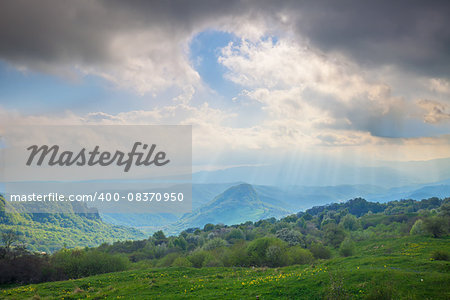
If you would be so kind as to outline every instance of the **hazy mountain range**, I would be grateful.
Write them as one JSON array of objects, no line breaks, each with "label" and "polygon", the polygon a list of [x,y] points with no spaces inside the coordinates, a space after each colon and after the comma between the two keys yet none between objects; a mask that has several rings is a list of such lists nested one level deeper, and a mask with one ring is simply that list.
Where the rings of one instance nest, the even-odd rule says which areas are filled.
[{"label": "hazy mountain range", "polygon": [[169,233],[177,233],[188,228],[201,227],[208,223],[218,224],[216,223],[233,224],[273,217],[279,217],[305,210],[317,205],[322,205],[334,202],[342,202],[354,198],[361,197],[370,201],[385,202],[393,200],[406,199],[420,200],[425,198],[436,197],[442,198],[450,197],[450,180],[428,184],[419,184],[392,188],[388,188],[372,185],[307,186],[286,186],[278,187],[262,185],[252,185],[243,183],[205,184],[193,184],[193,212],[180,215],[167,213],[163,214],[107,214],[102,216],[105,221],[119,225],[134,226],[146,232],[152,232],[158,229],[163,229]]},{"label": "hazy mountain range", "polygon": [[[412,199],[419,200],[432,197],[446,198],[450,196],[450,159],[417,162],[393,163],[387,166],[358,168],[352,167],[347,170],[342,165],[332,170],[328,163],[309,169],[305,166],[302,173],[294,174],[275,166],[254,166],[230,168],[223,170],[198,172],[193,174],[192,196],[192,212],[183,214],[170,213],[138,214],[123,213],[101,214],[101,219],[105,222],[116,225],[123,225],[136,228],[148,234],[160,229],[168,233],[177,233],[188,228],[202,227],[207,223],[235,224],[273,217],[277,218],[316,206],[361,197],[369,201],[384,202],[401,199]],[[431,183],[431,179],[437,179]]]},{"label": "hazy mountain range", "polygon": [[244,166],[212,171],[203,171],[194,173],[192,177],[194,183],[241,182],[246,182],[251,184],[276,186],[280,187],[287,186],[326,186],[349,185],[374,185],[390,188],[418,184],[432,183],[445,180],[450,178],[450,158],[425,161],[395,162],[380,162],[375,166],[359,166],[355,164],[318,159],[309,159],[298,166],[291,166],[284,164],[278,164],[263,166]]}]

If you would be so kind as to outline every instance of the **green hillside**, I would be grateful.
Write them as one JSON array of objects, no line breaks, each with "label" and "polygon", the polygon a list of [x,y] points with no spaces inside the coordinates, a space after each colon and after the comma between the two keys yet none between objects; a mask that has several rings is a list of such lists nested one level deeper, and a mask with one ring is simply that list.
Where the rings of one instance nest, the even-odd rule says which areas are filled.
[{"label": "green hillside", "polygon": [[[8,237],[1,236],[4,245],[0,247],[0,297],[7,299],[79,299],[83,298],[108,299],[151,299],[155,298],[174,299],[186,298],[225,299],[255,298],[268,299],[448,299],[450,295],[450,199],[401,200],[384,203],[376,203],[357,198],[345,202],[316,207],[279,219],[272,218],[232,225],[207,223],[203,228],[188,228],[176,236],[166,236],[161,230],[146,239],[134,241],[120,241],[93,248],[62,249],[50,255],[31,253],[8,243]],[[251,187],[244,185],[229,190],[211,203],[219,211],[226,211],[224,204],[231,202],[236,206],[242,199],[249,205],[261,206]]]},{"label": "green hillside", "polygon": [[0,290],[0,297],[7,299],[81,299],[89,298],[98,299],[232,299],[305,299],[450,299],[450,262],[430,259],[430,253],[442,248],[449,249],[450,238],[442,239],[406,237],[399,239],[377,239],[356,243],[356,255],[344,258],[338,257],[328,260],[319,260],[313,264],[301,265],[279,268],[198,268],[176,267],[152,269],[140,269],[94,276],[76,280],[22,286]]},{"label": "green hillside", "polygon": [[[135,229],[122,226],[114,226],[104,222],[97,213],[89,211],[86,206],[85,213],[74,213],[71,206],[71,212],[62,214],[46,213],[37,213],[33,214],[20,212],[10,213],[5,211],[5,199],[0,196],[0,232],[5,232],[11,230],[17,233],[19,239],[18,243],[23,243],[29,250],[49,252],[52,252],[65,246],[70,248],[75,247],[94,247],[106,242],[110,243],[119,240],[133,240],[145,237],[143,233]],[[77,211],[83,211],[78,206]],[[72,205],[83,205],[76,203]]]}]

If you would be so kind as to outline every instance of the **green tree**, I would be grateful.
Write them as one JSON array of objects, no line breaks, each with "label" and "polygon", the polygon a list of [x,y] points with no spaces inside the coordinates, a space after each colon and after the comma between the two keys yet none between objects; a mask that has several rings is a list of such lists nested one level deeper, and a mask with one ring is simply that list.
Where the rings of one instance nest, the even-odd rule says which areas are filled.
[{"label": "green tree", "polygon": [[6,230],[1,233],[1,237],[2,243],[6,246],[4,246],[6,251],[9,252],[11,248],[19,239],[16,231],[14,231],[11,229],[7,230]]},{"label": "green tree", "polygon": [[173,261],[172,266],[177,267],[192,267],[192,264],[187,258],[183,257],[178,257]]},{"label": "green tree", "polygon": [[194,251],[188,258],[188,259],[192,264],[192,266],[196,268],[200,268],[202,267],[207,255],[207,253],[206,251],[198,250],[199,251]]},{"label": "green tree", "polygon": [[420,219],[417,219],[414,224],[411,228],[410,233],[410,235],[421,235],[425,234],[424,222]]},{"label": "green tree", "polygon": [[346,257],[354,255],[355,250],[355,246],[354,242],[349,239],[345,239],[341,244],[339,250],[340,255],[344,257]]},{"label": "green tree", "polygon": [[291,246],[300,245],[304,246],[304,243],[303,238],[301,233],[297,231],[288,229],[289,228],[284,228],[276,232],[276,237],[286,242]]},{"label": "green tree", "polygon": [[319,243],[315,243],[311,245],[310,250],[314,257],[314,258],[319,259],[329,259],[331,256],[331,252],[328,248],[323,245]]},{"label": "green tree", "polygon": [[155,238],[155,244],[157,245],[168,242],[167,241],[167,238],[162,230],[158,230],[160,231],[156,231],[153,235],[154,240]]},{"label": "green tree", "polygon": [[289,247],[286,252],[287,259],[287,263],[288,265],[301,264],[306,264],[311,263],[314,259],[314,258],[312,254],[309,250],[305,249],[300,246],[292,246],[294,247]]},{"label": "green tree", "polygon": [[274,267],[283,266],[284,264],[284,247],[283,247],[279,245],[271,245],[266,249],[265,260],[266,264],[270,267]]},{"label": "green tree", "polygon": [[342,242],[345,239],[346,235],[344,231],[336,225],[331,223],[332,224],[328,224],[325,228],[324,235],[324,239],[327,245],[334,246],[332,247],[337,248]]},{"label": "green tree", "polygon": [[203,245],[203,249],[206,250],[212,250],[218,248],[223,247],[227,245],[227,242],[224,240],[220,238],[215,238],[210,240]]},{"label": "green tree", "polygon": [[445,233],[445,224],[443,218],[437,217],[431,217],[424,220],[424,226],[426,231],[431,234],[434,238],[438,238],[443,236]]},{"label": "green tree", "polygon": [[205,225],[203,230],[206,232],[211,231],[216,227],[212,224],[210,223],[209,223]]},{"label": "green tree", "polygon": [[233,242],[237,240],[242,240],[246,237],[241,229],[234,228],[226,235],[225,239],[230,242]]},{"label": "green tree", "polygon": [[[267,265],[271,266],[277,262],[276,256],[279,249],[281,254],[286,247],[286,243],[277,238],[269,237],[262,237],[264,238],[259,238],[253,241],[249,244],[247,248],[247,252],[249,257],[250,263],[255,265],[262,266]],[[273,248],[268,252],[269,247]],[[271,247],[276,245],[277,247]]]},{"label": "green tree", "polygon": [[340,224],[343,228],[350,231],[354,231],[360,228],[358,220],[355,216],[351,214],[347,214],[341,219]]}]

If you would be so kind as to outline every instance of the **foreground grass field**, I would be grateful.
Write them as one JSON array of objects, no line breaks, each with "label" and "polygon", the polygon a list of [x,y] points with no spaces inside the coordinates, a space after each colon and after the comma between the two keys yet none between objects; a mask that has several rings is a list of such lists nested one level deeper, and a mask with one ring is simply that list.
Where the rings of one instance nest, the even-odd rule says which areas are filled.
[{"label": "foreground grass field", "polygon": [[408,237],[389,240],[375,240],[358,242],[356,255],[345,258],[338,257],[325,261],[318,261],[312,265],[304,265],[272,269],[268,268],[175,268],[153,269],[143,268],[129,271],[105,274],[74,280],[4,288],[0,293],[0,298],[5,299],[154,299],[280,299],[433,299],[450,299],[450,262],[433,260],[430,254],[436,250],[450,251],[450,238],[435,239],[422,237]]}]

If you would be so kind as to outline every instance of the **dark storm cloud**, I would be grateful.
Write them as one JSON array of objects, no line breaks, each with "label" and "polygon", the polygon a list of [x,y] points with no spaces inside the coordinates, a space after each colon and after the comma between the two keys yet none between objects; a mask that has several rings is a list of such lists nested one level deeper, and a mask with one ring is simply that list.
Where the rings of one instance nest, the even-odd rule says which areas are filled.
[{"label": "dark storm cloud", "polygon": [[329,113],[335,120],[333,123],[319,123],[315,125],[319,129],[327,129],[331,128],[335,129],[348,130],[365,131],[370,132],[372,136],[387,137],[404,137],[409,135],[405,126],[407,116],[407,112],[404,108],[404,103],[400,103],[392,104],[386,109],[368,99],[363,97],[359,98],[356,105],[353,103],[344,103],[333,96],[322,94],[312,91],[307,91],[305,99],[315,99],[307,102],[311,105]]},{"label": "dark storm cloud", "polygon": [[153,30],[170,40],[181,38],[208,21],[216,20],[223,15],[234,15],[233,9],[237,9],[235,1],[84,1],[45,0],[33,1],[12,0],[0,2],[0,59],[27,66],[36,67],[44,67],[48,65],[66,63],[99,64],[112,62],[120,57],[120,53],[111,52],[110,45],[117,34],[125,34],[134,30]]},{"label": "dark storm cloud", "polygon": [[298,12],[295,25],[298,32],[304,35],[320,48],[325,51],[334,50],[342,51],[350,57],[364,64],[373,65],[377,64],[396,65],[432,76],[449,76],[450,64],[450,1],[361,1],[357,0],[335,1],[314,1],[291,4],[296,8],[287,10]]},{"label": "dark storm cloud", "polygon": [[104,51],[104,45],[110,37],[112,32],[117,26],[112,16],[108,16],[103,8],[94,2],[56,1],[3,1],[0,5],[0,54],[2,58],[16,63],[27,64],[59,63],[65,61],[79,61],[88,63],[101,61],[109,58],[109,54]]},{"label": "dark storm cloud", "polygon": [[197,1],[84,1],[43,0],[35,1],[11,0],[0,2],[0,59],[21,65],[40,68],[50,67],[54,64],[95,64],[110,63],[120,58],[120,53],[116,53],[109,47],[117,33],[125,34],[129,31],[144,29],[155,30],[168,39],[184,38],[201,29],[235,22],[236,17],[262,15],[271,20],[277,20],[280,11],[289,17],[291,24],[299,34],[324,51],[335,50],[342,52],[362,64],[373,65],[397,65],[426,75],[448,77],[450,68],[450,6],[449,1],[363,1],[357,0],[335,1]]}]

